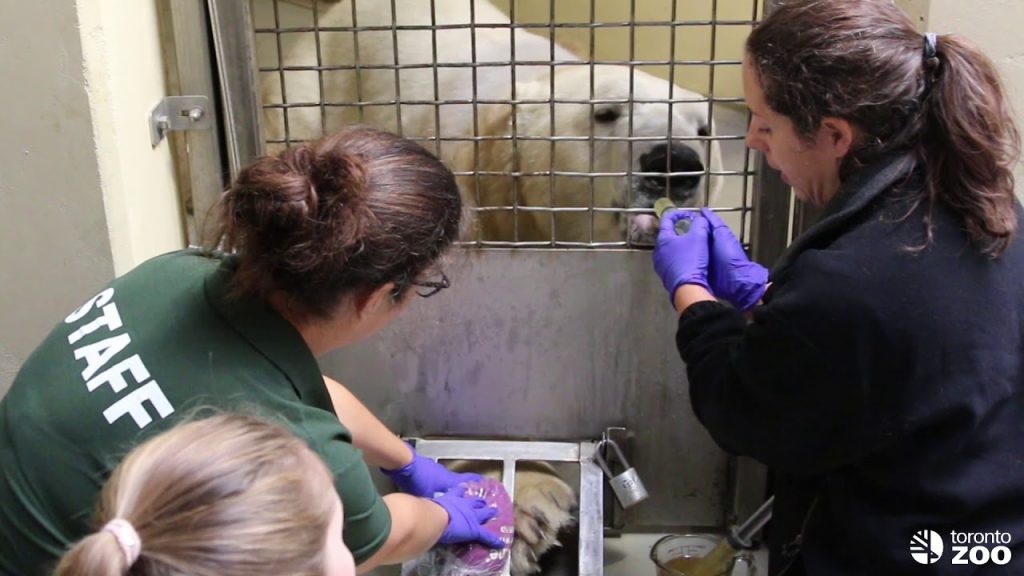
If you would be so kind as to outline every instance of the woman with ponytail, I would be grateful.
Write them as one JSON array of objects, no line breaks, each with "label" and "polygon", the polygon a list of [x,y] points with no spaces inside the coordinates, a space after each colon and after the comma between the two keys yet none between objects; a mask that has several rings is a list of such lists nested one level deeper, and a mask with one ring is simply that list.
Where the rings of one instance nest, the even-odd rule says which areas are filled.
[{"label": "woman with ponytail", "polygon": [[[1021,573],[1024,560],[1024,273],[1024,247],[1018,232],[1022,211],[1015,194],[1012,170],[1019,160],[1020,139],[993,63],[964,37],[917,32],[912,21],[888,0],[780,0],[750,34],[743,63],[744,93],[752,115],[747,140],[791,186],[797,198],[824,208],[823,217],[790,246],[771,271],[749,260],[738,240],[713,211],[671,212],[663,218],[653,262],[680,316],[676,343],[688,372],[691,402],[697,416],[723,449],[760,460],[772,470],[775,512],[767,534],[773,575],[930,574]],[[957,567],[954,545],[975,544],[972,533],[986,540],[988,566]],[[688,233],[676,234],[675,221],[691,220]]]},{"label": "woman with ponytail", "polygon": [[[496,513],[479,499],[463,497],[460,484],[480,476],[452,473],[433,460],[420,456],[388,429],[345,387],[320,373],[316,356],[363,340],[392,320],[416,296],[428,297],[449,285],[438,263],[459,233],[462,204],[452,173],[420,145],[385,132],[357,127],[259,159],[241,172],[219,202],[220,229],[215,245],[225,252],[187,250],[154,258],[124,275],[65,317],[25,363],[0,405],[0,573],[45,574],[69,543],[85,534],[99,488],[124,449],[172,425],[190,406],[252,407],[285,419],[328,465],[345,508],[345,540],[361,570],[418,556],[436,543],[480,542],[499,548],[502,541],[481,525]],[[402,491],[380,497],[367,465],[380,467]]]},{"label": "woman with ponytail", "polygon": [[355,576],[353,557],[342,541],[343,507],[332,486],[333,480],[323,462],[304,442],[280,426],[249,416],[223,414],[181,424],[140,444],[122,460],[103,487],[95,517],[96,531],[80,540],[60,560],[54,576]]}]

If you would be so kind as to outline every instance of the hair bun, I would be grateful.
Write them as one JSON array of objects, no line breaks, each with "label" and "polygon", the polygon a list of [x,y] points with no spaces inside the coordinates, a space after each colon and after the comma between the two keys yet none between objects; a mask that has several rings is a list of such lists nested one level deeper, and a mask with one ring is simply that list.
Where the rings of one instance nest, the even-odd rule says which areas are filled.
[{"label": "hair bun", "polygon": [[316,212],[316,196],[301,166],[308,160],[304,151],[290,149],[279,155],[262,157],[241,171],[232,186],[225,194],[225,200],[230,208],[230,219],[247,228],[257,230],[272,228],[278,230],[299,225]]},{"label": "hair bun", "polygon": [[308,171],[308,176],[319,200],[329,203],[337,202],[344,203],[351,203],[361,198],[367,179],[365,169],[361,160],[341,151],[329,149],[315,156]]},{"label": "hair bun", "polygon": [[234,218],[248,224],[255,229],[268,229],[302,233],[327,224],[329,229],[352,228],[344,236],[358,235],[363,227],[363,193],[368,181],[362,158],[334,149],[316,149],[310,144],[303,144],[286,150],[276,156],[263,157],[242,171],[227,195],[230,199]]},{"label": "hair bun", "polygon": [[336,252],[344,253],[361,239],[372,222],[373,216],[365,201],[368,176],[362,158],[357,155],[339,150],[334,146],[311,151],[313,155],[305,172],[315,209],[311,217],[316,222],[317,234],[321,235],[323,242],[332,242]]}]

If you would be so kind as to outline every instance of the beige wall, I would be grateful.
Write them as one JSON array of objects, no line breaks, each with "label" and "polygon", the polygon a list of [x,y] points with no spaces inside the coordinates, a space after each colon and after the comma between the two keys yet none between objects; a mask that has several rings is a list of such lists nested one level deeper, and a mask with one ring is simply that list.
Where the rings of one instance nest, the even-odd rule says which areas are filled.
[{"label": "beige wall", "polygon": [[[958,33],[966,36],[975,42],[994,60],[1000,71],[1016,114],[1018,128],[1024,129],[1024,37],[1021,33],[1020,25],[1024,20],[1024,3],[1019,0],[976,0],[969,2],[958,0],[930,0],[929,27],[935,33]],[[1016,172],[1018,196],[1024,198],[1024,163],[1020,163]]]},{"label": "beige wall", "polygon": [[[691,21],[693,25],[677,26],[675,34],[675,56],[677,60],[739,60],[742,55],[742,45],[751,28],[747,25],[722,25],[718,27],[712,52],[711,27],[697,23],[711,20],[713,16],[720,21],[753,19],[755,6],[759,7],[762,0],[717,0],[717,13],[712,12],[716,3],[711,0],[675,0],[675,14],[671,2],[664,0],[637,0],[635,19],[639,22],[671,22],[674,15],[676,22]],[[635,28],[632,55],[635,60],[664,60],[674,46],[670,26],[644,26]],[[596,28],[594,34],[595,60],[627,60],[631,57],[629,27]],[[537,34],[549,35],[549,30],[542,27],[551,21],[551,5],[549,0],[494,0],[495,4],[507,13],[515,2],[515,20],[520,23],[538,23]],[[672,80],[679,85],[703,94],[709,94],[711,76],[708,65],[676,65]],[[715,72],[714,95],[720,97],[741,97],[741,84],[738,65],[718,65]],[[578,1],[555,1],[555,23],[585,23],[591,21],[590,2]],[[556,40],[582,57],[590,58],[590,31],[585,28],[562,28],[555,31]],[[611,23],[630,21],[631,2],[600,0],[595,3],[594,21]],[[649,65],[638,68],[666,79],[671,75],[668,66]]]},{"label": "beige wall", "polygon": [[906,13],[916,22],[921,32],[925,32],[928,27],[929,21],[929,13],[931,0],[894,0],[895,4],[901,8]]},{"label": "beige wall", "polygon": [[147,120],[149,111],[162,96],[163,85],[154,0],[37,0],[30,2],[0,2],[0,75],[4,80],[0,100],[0,225],[0,396],[6,390],[23,360],[61,317],[113,277],[151,255],[182,246],[183,240],[166,142],[153,151],[149,143]]}]

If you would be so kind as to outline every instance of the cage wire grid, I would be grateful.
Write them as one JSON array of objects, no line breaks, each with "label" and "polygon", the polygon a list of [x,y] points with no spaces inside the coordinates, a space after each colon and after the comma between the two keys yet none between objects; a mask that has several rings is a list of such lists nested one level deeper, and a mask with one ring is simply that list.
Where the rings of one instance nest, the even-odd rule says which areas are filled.
[{"label": "cage wire grid", "polygon": [[[715,95],[716,69],[728,66],[740,67],[741,60],[717,57],[718,31],[724,27],[752,27],[762,13],[761,0],[750,0],[750,19],[719,19],[719,0],[710,0],[710,19],[678,19],[678,0],[671,0],[669,20],[637,20],[637,0],[629,0],[629,18],[624,21],[597,21],[599,0],[589,0],[589,16],[586,22],[556,22],[556,0],[547,0],[547,23],[517,21],[517,0],[509,1],[508,22],[477,22],[477,0],[469,0],[469,23],[439,23],[436,0],[430,0],[430,24],[400,24],[398,16],[402,0],[390,0],[390,25],[360,24],[357,3],[381,0],[349,0],[351,25],[324,25],[320,18],[328,0],[311,0],[312,26],[285,25],[280,14],[283,0],[265,0],[272,5],[273,27],[254,25],[255,36],[272,37],[277,60],[272,64],[258,62],[259,75],[274,74],[280,85],[280,101],[263,101],[262,109],[281,115],[282,134],[264,138],[264,146],[291,146],[308,140],[294,135],[288,111],[318,109],[321,132],[328,132],[328,112],[333,109],[356,109],[359,123],[366,123],[367,108],[394,108],[396,132],[431,149],[440,158],[444,143],[470,143],[473,151],[472,170],[453,171],[456,177],[471,177],[472,190],[462,192],[476,201],[469,209],[478,220],[482,214],[506,214],[512,219],[512,239],[484,239],[476,229],[475,237],[459,241],[462,246],[485,248],[541,248],[631,249],[639,247],[626,233],[621,240],[597,239],[595,217],[600,214],[636,215],[654,213],[652,208],[632,207],[634,188],[626,185],[627,195],[622,206],[599,206],[595,198],[599,178],[664,178],[667,195],[671,177],[701,177],[702,205],[713,207],[719,214],[731,215],[741,242],[748,244],[751,204],[752,153],[743,145],[738,166],[715,168],[706,160],[701,171],[672,171],[670,153],[663,171],[636,171],[631,160],[625,170],[603,170],[594,151],[604,143],[626,143],[628,159],[634,158],[634,144],[656,142],[692,142],[702,147],[705,159],[712,157],[714,144],[743,143],[750,113],[743,107],[744,123],[731,133],[704,132],[687,136],[673,134],[673,105],[694,103],[707,104],[707,117],[716,123],[720,105],[735,106],[745,104],[742,97]],[[597,66],[626,66],[630,70],[628,96],[624,98],[600,98],[595,91]],[[669,89],[668,98],[635,97],[634,82],[637,67],[666,66]],[[668,105],[667,133],[655,135],[635,135],[634,106],[647,103]],[[540,66],[548,68],[549,98],[523,98],[516,90],[517,67]],[[711,30],[708,58],[677,58],[677,30],[698,27]],[[438,31],[461,30],[469,31],[468,62],[438,62]],[[587,98],[556,97],[556,71],[570,67],[585,67],[590,80]],[[589,107],[589,129],[582,135],[558,134],[555,111],[560,104],[583,105]],[[508,30],[509,59],[477,61],[479,30]],[[667,58],[639,58],[636,54],[637,34],[649,28],[669,29],[669,45]],[[314,39],[315,65],[286,64],[282,36],[309,33]],[[595,115],[600,105],[623,105],[628,113],[626,136],[597,134]],[[430,63],[400,61],[399,38],[404,32],[430,32]],[[480,98],[479,71],[489,68],[509,68],[511,94],[509,98]],[[360,34],[391,33],[391,63],[366,63],[361,60]],[[517,30],[535,33],[545,28],[549,45],[548,59],[533,60],[516,58]],[[589,191],[589,205],[557,206],[554,193],[559,178],[585,178]],[[443,98],[438,82],[441,69],[467,69],[472,76],[469,98]],[[442,107],[468,104],[472,110],[471,135],[444,135],[441,128]],[[677,67],[699,67],[708,68],[707,93],[695,98],[677,94]],[[326,64],[321,39],[327,33],[350,33],[352,41],[352,63]],[[517,112],[520,106],[546,105],[550,119],[547,135],[521,134]],[[433,134],[405,134],[401,112],[404,105],[433,107]],[[627,30],[629,46],[627,59],[597,57],[599,30]],[[556,32],[575,29],[587,31],[586,53],[578,60],[558,59]],[[479,108],[490,105],[511,106],[509,134],[482,134]],[[557,144],[578,142],[587,143],[586,171],[558,169],[555,165]],[[489,170],[481,166],[481,144],[506,141],[512,148],[511,170]],[[580,242],[558,238],[557,214],[587,214],[589,237]],[[485,206],[481,197],[482,177],[511,178],[511,203]],[[393,97],[367,98],[362,73],[375,70],[394,73]],[[289,98],[288,73],[316,72],[318,100]],[[338,100],[328,91],[324,80],[325,72],[351,71],[355,92],[355,101]],[[520,182],[527,177],[546,178],[550,191],[546,205],[525,205],[520,195]],[[528,240],[520,238],[520,216],[528,212],[549,216],[550,235],[545,238]],[[432,75],[431,95],[402,94],[401,72],[407,70],[429,70]],[[548,169],[521,169],[520,146],[532,142],[548,142]],[[728,204],[710,203],[713,177],[738,180],[738,201]]]}]

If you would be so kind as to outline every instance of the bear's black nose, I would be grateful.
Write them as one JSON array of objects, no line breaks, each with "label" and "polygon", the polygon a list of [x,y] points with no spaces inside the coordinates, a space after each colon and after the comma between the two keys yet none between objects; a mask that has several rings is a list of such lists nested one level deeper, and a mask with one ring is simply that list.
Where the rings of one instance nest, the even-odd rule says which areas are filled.
[{"label": "bear's black nose", "polygon": [[692,172],[696,174],[688,175],[658,176],[644,176],[649,184],[663,189],[667,187],[677,195],[690,195],[681,193],[685,190],[696,188],[705,169],[696,151],[686,145],[674,143],[670,146],[666,144],[659,144],[640,157],[640,165],[643,172],[653,173]]}]

